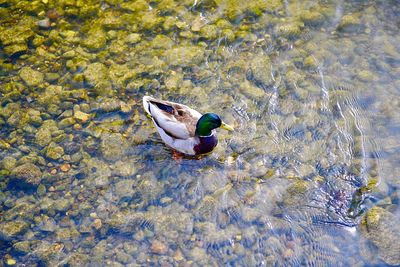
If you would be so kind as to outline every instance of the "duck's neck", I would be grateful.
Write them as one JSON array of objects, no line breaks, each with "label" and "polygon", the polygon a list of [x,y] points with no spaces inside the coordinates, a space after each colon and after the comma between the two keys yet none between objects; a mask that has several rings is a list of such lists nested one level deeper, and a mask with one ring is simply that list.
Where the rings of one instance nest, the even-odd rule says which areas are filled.
[{"label": "duck's neck", "polygon": [[210,152],[214,149],[218,142],[218,140],[215,134],[211,134],[208,136],[200,136],[198,137],[200,141],[197,145],[194,146],[194,150],[196,154],[196,155],[209,153]]},{"label": "duck's neck", "polygon": [[212,130],[210,126],[206,123],[198,123],[196,127],[196,135],[200,137],[206,137],[211,135],[212,134]]}]

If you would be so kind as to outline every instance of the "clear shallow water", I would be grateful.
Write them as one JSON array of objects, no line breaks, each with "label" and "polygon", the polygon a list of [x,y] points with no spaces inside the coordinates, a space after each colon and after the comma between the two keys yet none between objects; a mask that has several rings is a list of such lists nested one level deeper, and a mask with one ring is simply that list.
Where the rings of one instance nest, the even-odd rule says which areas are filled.
[{"label": "clear shallow water", "polygon": [[[22,265],[200,265],[299,266],[398,265],[400,229],[393,223],[399,219],[398,136],[399,36],[399,4],[395,1],[265,1],[241,3],[231,1],[163,2],[130,2],[110,1],[88,4],[64,1],[56,5],[45,2],[0,2],[2,16],[0,142],[1,176],[1,213],[0,248],[4,263]],[[179,163],[174,160],[170,151],[161,141],[141,107],[141,97],[146,94],[183,103],[203,112],[214,111],[237,129],[234,134],[219,131],[219,145],[213,154],[199,160],[185,158]]]}]

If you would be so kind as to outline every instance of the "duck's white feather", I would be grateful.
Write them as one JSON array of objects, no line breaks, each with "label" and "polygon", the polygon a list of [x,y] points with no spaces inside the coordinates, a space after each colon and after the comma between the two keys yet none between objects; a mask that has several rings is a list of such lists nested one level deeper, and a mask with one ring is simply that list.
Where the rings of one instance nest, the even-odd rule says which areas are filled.
[{"label": "duck's white feather", "polygon": [[172,148],[176,150],[184,153],[188,155],[195,155],[194,146],[198,144],[199,140],[198,137],[191,137],[187,139],[178,139],[174,138],[169,135],[160,127],[155,123],[154,124],[158,131],[163,142]]}]

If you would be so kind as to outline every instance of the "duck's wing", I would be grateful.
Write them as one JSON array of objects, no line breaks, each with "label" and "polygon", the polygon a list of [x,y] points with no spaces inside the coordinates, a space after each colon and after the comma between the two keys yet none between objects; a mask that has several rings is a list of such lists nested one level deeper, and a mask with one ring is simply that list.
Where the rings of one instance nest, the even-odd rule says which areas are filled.
[{"label": "duck's wing", "polygon": [[152,117],[154,122],[161,128],[165,131],[165,133],[176,139],[188,139],[195,136],[196,126],[197,122],[201,115],[198,111],[192,109],[185,105],[168,101],[159,100],[149,96],[145,96],[143,99],[143,104],[144,108],[148,114]]}]

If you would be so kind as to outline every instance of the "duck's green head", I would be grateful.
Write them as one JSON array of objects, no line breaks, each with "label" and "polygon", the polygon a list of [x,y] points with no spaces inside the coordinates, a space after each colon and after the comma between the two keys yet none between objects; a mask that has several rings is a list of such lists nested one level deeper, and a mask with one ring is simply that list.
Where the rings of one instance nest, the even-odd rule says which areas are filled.
[{"label": "duck's green head", "polygon": [[229,125],[224,123],[217,114],[213,113],[205,113],[198,121],[196,127],[196,135],[201,136],[207,136],[211,135],[212,130],[220,127],[226,130],[233,131],[233,127]]}]

